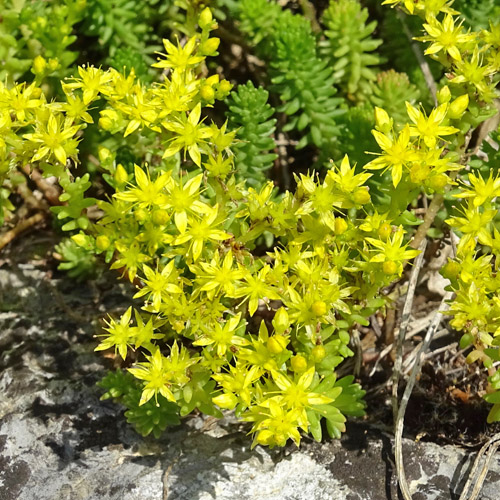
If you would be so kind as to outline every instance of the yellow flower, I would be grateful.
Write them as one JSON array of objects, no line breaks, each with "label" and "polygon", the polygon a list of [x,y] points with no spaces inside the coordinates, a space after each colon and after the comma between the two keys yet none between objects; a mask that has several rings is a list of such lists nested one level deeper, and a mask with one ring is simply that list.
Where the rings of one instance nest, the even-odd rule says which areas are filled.
[{"label": "yellow flower", "polygon": [[266,277],[271,269],[267,264],[256,274],[248,272],[244,274],[244,279],[245,283],[238,287],[233,296],[237,298],[244,297],[249,300],[249,310],[250,316],[253,316],[258,307],[259,299],[279,300],[280,298],[275,288],[266,282]]},{"label": "yellow flower", "polygon": [[215,228],[223,222],[219,220],[218,205],[215,206],[207,209],[206,213],[203,217],[199,218],[192,217],[188,218],[188,226],[185,232],[179,236],[174,240],[173,244],[180,245],[190,241],[190,245],[189,250],[195,262],[201,255],[204,245],[212,241],[221,241],[231,238],[230,234]]},{"label": "yellow flower", "polygon": [[229,349],[233,346],[244,346],[249,344],[248,340],[241,336],[236,334],[236,332],[240,324],[241,317],[241,313],[238,314],[223,323],[217,322],[206,327],[202,336],[193,342],[193,345],[207,346],[214,344],[218,356],[224,356],[228,349]]},{"label": "yellow flower", "polygon": [[226,295],[235,296],[235,287],[239,280],[244,276],[244,272],[240,269],[233,268],[234,262],[233,256],[230,250],[225,256],[221,264],[221,258],[218,252],[214,255],[210,262],[203,262],[196,266],[190,266],[190,270],[196,275],[196,283],[198,284],[200,292],[207,292],[210,301],[215,294],[223,290]]},{"label": "yellow flower", "polygon": [[192,36],[189,40],[182,48],[178,39],[176,46],[166,39],[163,40],[164,47],[167,52],[165,60],[161,60],[151,66],[158,68],[171,68],[175,70],[185,71],[190,66],[194,66],[203,61],[206,57],[193,55],[196,45],[196,36]]},{"label": "yellow flower", "polygon": [[49,154],[53,154],[62,165],[66,165],[67,156],[76,156],[77,150],[77,140],[73,138],[79,130],[79,126],[71,125],[72,121],[69,117],[63,121],[62,115],[55,115],[51,114],[46,124],[39,124],[37,131],[31,134],[25,134],[24,137],[32,142],[42,144],[32,158],[32,161],[38,161],[44,158]]},{"label": "yellow flower", "polygon": [[210,207],[199,200],[200,196],[200,186],[203,179],[203,174],[200,174],[188,180],[184,185],[171,179],[166,188],[168,194],[165,205],[166,208],[172,208],[174,211],[174,221],[178,231],[182,234],[186,231],[188,218],[187,212],[198,214],[208,213]]},{"label": "yellow flower", "polygon": [[176,284],[173,283],[179,280],[179,271],[174,267],[176,263],[172,259],[162,270],[161,272],[155,271],[146,265],[141,266],[145,276],[144,283],[145,283],[144,287],[137,292],[133,298],[137,298],[148,294],[150,299],[155,311],[159,311],[163,297],[169,294],[182,294],[182,289]]},{"label": "yellow flower", "polygon": [[113,73],[109,71],[105,72],[100,68],[96,68],[92,66],[86,67],[79,67],[78,70],[80,78],[71,83],[64,83],[63,88],[66,94],[68,90],[83,89],[83,101],[86,106],[97,97],[99,93],[108,94],[110,87],[109,83],[113,80]]},{"label": "yellow flower", "polygon": [[66,116],[74,119],[75,121],[79,119],[87,123],[93,123],[93,120],[91,116],[88,112],[88,107],[84,103],[80,97],[69,94],[66,96],[67,102],[61,108],[66,112]]},{"label": "yellow flower", "polygon": [[475,175],[471,172],[468,176],[471,186],[468,190],[468,186],[464,185],[461,192],[455,195],[456,197],[465,198],[472,198],[473,206],[478,207],[482,205],[487,201],[489,201],[496,197],[500,197],[500,176],[493,177],[493,172],[490,170],[490,176],[486,182],[480,175]]},{"label": "yellow flower", "polygon": [[19,84],[8,90],[0,81],[0,105],[7,105],[8,109],[11,110],[18,120],[23,122],[30,117],[26,115],[30,115],[42,106],[45,102],[45,98],[40,89],[34,83],[28,86],[24,83]]},{"label": "yellow flower", "polygon": [[426,117],[424,113],[411,105],[409,102],[406,102],[406,107],[408,115],[415,126],[410,127],[410,136],[416,136],[420,137],[428,148],[434,148],[436,144],[437,140],[441,136],[450,135],[460,131],[457,128],[449,126],[442,126],[441,124],[445,118],[448,107],[448,103],[444,103],[433,109],[429,117]]},{"label": "yellow flower", "polygon": [[136,328],[130,326],[132,307],[129,307],[125,313],[121,317],[118,322],[111,318],[110,321],[105,320],[107,327],[103,328],[109,333],[102,335],[97,335],[100,337],[102,336],[107,337],[94,349],[97,351],[106,350],[113,347],[115,348],[115,352],[118,351],[123,360],[125,360],[129,346],[131,346],[136,336],[135,332]]},{"label": "yellow flower", "polygon": [[136,378],[147,382],[144,387],[139,405],[143,405],[147,402],[154,396],[156,401],[156,405],[159,406],[157,399],[158,394],[160,394],[170,401],[175,403],[175,398],[170,388],[173,382],[172,372],[166,370],[166,359],[161,353],[158,347],[152,356],[146,356],[147,362],[138,363],[137,367],[127,369]]},{"label": "yellow flower", "polygon": [[[133,90],[128,96],[129,103],[125,104],[120,102],[116,104],[116,108],[129,116],[129,120],[130,120],[124,133],[124,137],[126,137],[142,126],[151,126],[156,119],[158,114],[154,107],[158,107],[159,102],[156,100],[151,98],[143,89],[140,84],[134,86]],[[155,130],[159,131],[161,129],[152,127]]]},{"label": "yellow flower", "polygon": [[486,65],[482,65],[482,62],[479,49],[476,46],[470,58],[460,61],[456,63],[455,73],[456,75],[451,81],[451,83],[462,83],[474,85],[483,101],[489,102],[498,95],[495,86],[495,82],[488,81],[490,76],[496,73],[496,68]]},{"label": "yellow flower", "polygon": [[425,51],[425,55],[431,55],[443,51],[448,54],[456,61],[461,61],[461,54],[458,46],[473,41],[475,35],[462,33],[462,23],[455,27],[453,16],[448,13],[441,24],[434,16],[428,16],[428,22],[423,25],[429,35],[417,39],[421,41],[429,41],[433,42]]},{"label": "yellow flower", "polygon": [[[408,244],[403,244],[404,229],[400,226],[393,235],[385,240],[385,241],[369,237],[365,238],[367,242],[374,246],[377,249],[375,255],[371,256],[370,262],[385,263],[384,273],[390,269],[388,268],[393,268],[389,274],[397,274],[401,276],[403,269],[403,265],[404,261],[411,259],[417,256],[420,252],[419,250],[407,249]],[[391,264],[385,264],[390,262]]]},{"label": "yellow flower", "polygon": [[243,420],[259,420],[253,427],[252,432],[256,434],[252,445],[252,449],[258,444],[270,446],[270,448],[276,446],[284,446],[288,439],[292,439],[297,446],[299,446],[301,438],[298,428],[302,427],[306,432],[308,427],[304,422],[299,422],[303,415],[301,410],[297,409],[288,410],[277,401],[272,399],[266,401],[265,414],[261,405],[251,409],[251,410],[243,415]]},{"label": "yellow flower", "polygon": [[161,207],[165,205],[167,200],[166,194],[163,192],[165,187],[170,180],[170,173],[163,172],[153,181],[150,180],[149,172],[144,170],[136,164],[134,167],[136,187],[133,187],[126,191],[114,193],[114,197],[120,200],[130,202],[137,203],[139,208],[147,209],[153,206],[157,206]]},{"label": "yellow flower", "polygon": [[412,161],[417,158],[416,152],[414,151],[413,146],[410,142],[410,128],[407,124],[396,139],[392,139],[386,135],[376,130],[371,131],[383,152],[379,157],[365,165],[364,169],[391,169],[394,188],[398,185],[401,179],[403,171],[403,167],[408,165]]},{"label": "yellow flower", "polygon": [[201,152],[206,152],[204,146],[206,142],[205,140],[214,134],[214,130],[206,126],[202,126],[200,122],[201,108],[200,102],[189,114],[187,119],[185,113],[174,121],[164,121],[163,125],[166,129],[175,133],[177,137],[172,138],[169,146],[163,154],[163,158],[167,158],[175,154],[182,149],[184,149],[184,160],[186,151],[197,166],[201,167]]}]

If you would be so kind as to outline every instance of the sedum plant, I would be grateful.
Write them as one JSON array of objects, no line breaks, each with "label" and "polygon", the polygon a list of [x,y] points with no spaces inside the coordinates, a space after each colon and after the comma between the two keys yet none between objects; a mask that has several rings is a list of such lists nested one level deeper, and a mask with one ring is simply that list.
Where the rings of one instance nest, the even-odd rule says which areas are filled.
[{"label": "sedum plant", "polygon": [[368,14],[367,9],[362,7],[358,0],[331,0],[328,7],[323,13],[322,20],[326,28],[324,34],[326,39],[320,43],[322,55],[331,61],[333,65],[335,82],[347,95],[350,100],[362,100],[364,96],[369,95],[371,88],[370,83],[376,79],[376,69],[383,61],[378,54],[373,53],[383,41],[372,37],[378,22],[374,21],[367,24]]},{"label": "sedum plant", "polygon": [[272,91],[277,94],[283,104],[278,110],[289,117],[283,131],[296,131],[299,135],[297,148],[302,148],[308,145],[314,145],[331,156],[335,149],[336,138],[341,133],[336,121],[344,112],[339,106],[342,100],[335,95],[333,70],[328,59],[320,57],[318,44],[308,20],[303,17],[281,9],[276,3],[265,0],[242,0],[239,15],[242,31],[250,37],[259,55],[268,60],[270,81]]},{"label": "sedum plant", "polygon": [[[446,224],[460,237],[456,254],[442,269],[456,295],[450,306],[451,325],[463,332],[462,346],[473,345],[468,361],[482,361],[489,371],[490,422],[500,420],[498,327],[498,196],[500,187],[495,153],[490,152],[491,168],[468,165],[471,132],[495,113],[500,57],[499,25],[477,31],[465,30],[450,2],[424,0],[384,1],[422,19],[424,51],[445,69],[447,81],[440,84],[435,104],[427,109],[416,103],[417,94],[406,78],[391,72],[380,77],[385,89],[397,88],[406,113],[393,109],[382,92],[374,92],[361,106],[351,106],[335,93],[336,75],[318,50],[318,37],[306,18],[263,0],[246,0],[232,6],[259,56],[267,62],[265,78],[286,117],[285,131],[299,135],[298,146],[314,146],[321,157],[331,159],[320,174],[308,166],[294,173],[294,187],[277,194],[274,183],[265,179],[264,172],[275,158],[273,134],[275,125],[266,90],[248,83],[231,92],[233,85],[214,70],[209,59],[217,56],[220,40],[211,34],[218,26],[209,9],[189,3],[184,37],[164,41],[165,52],[153,66],[161,71],[161,79],[130,63],[136,53],[115,54],[121,68],[81,65],[72,77],[61,81],[62,97],[52,100],[38,82],[0,83],[0,179],[8,186],[19,168],[57,179],[62,192],[53,211],[73,241],[59,245],[65,267],[78,276],[98,257],[135,285],[137,302],[118,317],[107,317],[96,351],[111,350],[121,368],[102,379],[104,398],[114,398],[127,408],[126,417],[144,435],[157,435],[195,410],[217,417],[229,409],[249,425],[254,445],[284,446],[289,439],[298,445],[304,432],[320,441],[324,431],[336,438],[344,431],[346,417],[364,415],[363,391],[351,375],[339,378],[337,368],[352,355],[350,335],[373,314],[390,304],[386,289],[401,278],[444,203],[448,212]],[[94,146],[95,171],[80,166],[81,150]],[[425,196],[430,202],[423,220],[411,212],[414,205]],[[13,210],[5,190],[0,194],[1,214]],[[213,118],[227,98],[227,121]],[[356,151],[356,130],[364,149]],[[99,137],[98,146],[88,137]]]},{"label": "sedum plant", "polygon": [[235,156],[236,173],[239,180],[245,179],[248,185],[257,188],[262,186],[266,180],[266,171],[270,169],[278,154],[273,152],[276,146],[272,135],[275,129],[276,118],[272,118],[275,111],[267,102],[269,93],[261,87],[257,88],[250,81],[245,85],[239,85],[236,91],[232,92],[228,101],[228,110],[227,115],[230,127],[237,130],[236,139],[242,141],[234,143],[233,149]]},{"label": "sedum plant", "polygon": [[[135,297],[143,300],[142,308],[130,308],[119,318],[109,318],[97,350],[114,349],[124,361],[132,352],[138,361],[127,371],[137,379],[142,393],[138,405],[128,391],[113,391],[111,381],[103,382],[109,393],[129,406],[128,415],[142,433],[153,432],[156,426],[137,422],[151,413],[140,413],[142,405],[176,405],[180,417],[196,409],[218,416],[221,409],[234,409],[241,419],[250,422],[255,444],[284,445],[289,438],[299,444],[301,430],[321,439],[323,419],[329,434],[338,437],[345,427],[345,416],[363,414],[362,391],[351,377],[338,379],[334,368],[353,353],[348,346],[350,329],[356,322],[367,323],[367,317],[385,302],[379,291],[403,272],[403,263],[418,252],[407,248],[402,227],[392,228],[373,205],[366,184],[369,172],[358,172],[346,157],[321,180],[314,173],[297,176],[297,189],[273,201],[271,181],[256,189],[235,179],[232,147],[237,132],[204,120],[201,112],[215,100],[225,98],[230,90],[229,82],[202,75],[205,58],[216,50],[219,41],[208,34],[216,26],[208,10],[203,11],[199,21],[201,32],[182,45],[165,41],[166,54],[154,66],[170,71],[163,83],[149,86],[113,69],[80,68],[78,76],[63,83],[66,102],[47,102],[37,87],[17,86],[14,91],[36,96],[36,100],[25,99],[16,122],[10,124],[10,152],[46,172],[60,177],[67,203],[56,210],[68,229],[79,227],[87,231],[73,235],[74,242],[101,255],[139,287]],[[100,103],[100,126],[111,133],[125,136],[144,135],[152,146],[150,161],[128,172],[121,164],[107,164],[112,199],[98,202],[102,215],[95,223],[85,217],[85,208],[95,201],[84,196],[89,174],[74,179],[66,167],[78,157],[78,133],[85,128],[89,107]],[[258,237],[270,232],[278,243],[263,254],[253,253]],[[11,107],[10,90],[3,88],[3,101]]]}]

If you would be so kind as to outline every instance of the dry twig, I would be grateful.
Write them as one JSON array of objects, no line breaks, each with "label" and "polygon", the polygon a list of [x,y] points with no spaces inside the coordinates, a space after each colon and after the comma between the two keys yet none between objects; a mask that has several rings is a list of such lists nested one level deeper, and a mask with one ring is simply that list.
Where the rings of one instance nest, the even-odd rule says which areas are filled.
[{"label": "dry twig", "polygon": [[0,235],[0,249],[4,248],[8,244],[20,234],[28,229],[33,226],[44,220],[45,216],[41,213],[37,213],[26,219],[21,221],[12,229]]},{"label": "dry twig", "polygon": [[406,21],[403,13],[398,10],[397,15],[401,23],[404,32],[408,40],[416,58],[419,64],[424,77],[426,83],[430,91],[434,101],[435,107],[438,104],[437,99],[437,86],[428,64],[419,46],[415,41],[411,32],[406,23]]}]

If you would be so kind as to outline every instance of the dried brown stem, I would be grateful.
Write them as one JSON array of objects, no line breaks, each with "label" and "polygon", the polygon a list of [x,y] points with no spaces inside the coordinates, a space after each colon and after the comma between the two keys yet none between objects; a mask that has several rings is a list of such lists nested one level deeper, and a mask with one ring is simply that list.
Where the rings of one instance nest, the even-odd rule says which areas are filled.
[{"label": "dried brown stem", "polygon": [[25,231],[31,227],[44,220],[45,216],[41,213],[37,213],[32,216],[19,222],[14,228],[0,235],[0,249],[4,248],[7,245],[13,240],[20,234]]},{"label": "dried brown stem", "polygon": [[401,11],[397,11],[397,15],[401,23],[404,32],[409,41],[410,45],[415,56],[418,62],[426,83],[433,98],[435,104],[437,107],[437,86],[428,64],[419,46],[415,41],[411,32],[406,23],[404,15]]},{"label": "dried brown stem", "polygon": [[21,168],[27,177],[28,176],[36,185],[51,206],[59,206],[63,203],[59,200],[60,192],[57,187],[47,182],[43,177],[40,172],[36,169],[31,170],[28,164]]},{"label": "dried brown stem", "polygon": [[417,249],[426,237],[427,233],[431,226],[444,201],[444,195],[440,194],[436,194],[429,205],[422,224],[418,228],[413,239],[410,244],[411,248]]}]

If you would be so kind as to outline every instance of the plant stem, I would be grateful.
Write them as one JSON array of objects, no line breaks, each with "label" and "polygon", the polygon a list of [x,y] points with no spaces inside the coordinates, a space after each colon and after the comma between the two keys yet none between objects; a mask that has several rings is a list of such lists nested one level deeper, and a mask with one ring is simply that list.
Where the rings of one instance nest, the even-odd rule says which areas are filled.
[{"label": "plant stem", "polygon": [[419,64],[424,77],[426,83],[429,89],[434,101],[435,106],[437,106],[437,88],[436,83],[432,74],[429,66],[419,46],[415,42],[412,34],[406,23],[405,17],[403,13],[398,10],[397,13],[398,18],[400,21],[404,32],[409,41],[410,45]]},{"label": "plant stem", "polygon": [[321,28],[317,20],[316,14],[316,10],[313,4],[308,0],[299,0],[299,3],[303,12],[305,18],[306,18],[310,21],[312,29],[314,33],[321,33]]},{"label": "plant stem", "polygon": [[418,249],[420,245],[425,238],[433,222],[443,203],[444,199],[444,195],[440,194],[436,194],[429,205],[422,224],[418,228],[413,239],[410,244],[411,248]]}]

